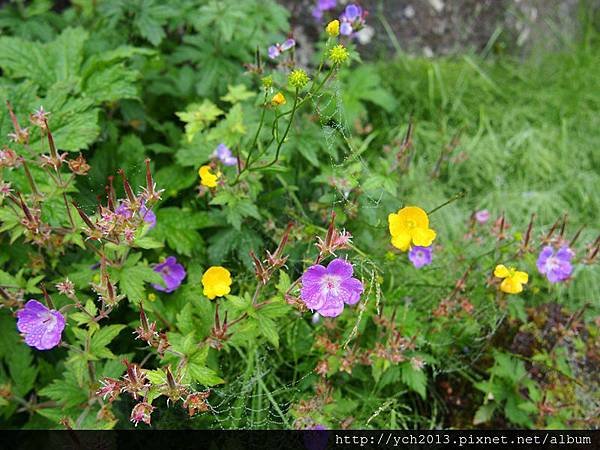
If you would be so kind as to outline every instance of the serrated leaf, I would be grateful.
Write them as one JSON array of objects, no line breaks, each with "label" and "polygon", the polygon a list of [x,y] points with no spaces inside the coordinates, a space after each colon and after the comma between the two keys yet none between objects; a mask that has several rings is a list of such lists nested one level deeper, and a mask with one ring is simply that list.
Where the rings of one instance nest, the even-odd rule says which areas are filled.
[{"label": "serrated leaf", "polygon": [[96,354],[109,344],[125,327],[125,325],[105,325],[92,335],[90,341],[90,351],[92,354]]},{"label": "serrated leaf", "polygon": [[212,386],[224,383],[224,380],[217,375],[213,370],[199,364],[190,362],[188,365],[188,370],[190,375],[193,380],[203,385],[208,386]]},{"label": "serrated leaf", "polygon": [[221,100],[234,104],[245,100],[254,97],[256,93],[249,91],[245,85],[240,84],[232,86],[230,84],[228,87],[228,93],[224,96],[221,97]]},{"label": "serrated leaf", "polygon": [[497,405],[495,402],[489,402],[489,403],[481,405],[477,410],[474,417],[473,422],[474,425],[479,425],[488,422],[492,417]]},{"label": "serrated leaf", "polygon": [[424,399],[426,396],[427,376],[423,370],[418,370],[414,369],[410,363],[406,363],[401,366],[402,376],[402,381],[412,390],[416,392]]},{"label": "serrated leaf", "polygon": [[277,328],[275,321],[263,314],[257,314],[258,327],[262,335],[266,337],[267,339],[275,348],[279,348],[279,336]]},{"label": "serrated leaf", "polygon": [[205,99],[201,104],[195,103],[188,105],[185,111],[180,112],[176,112],[176,114],[185,124],[185,131],[188,142],[191,142],[196,134],[201,131],[217,119],[221,115],[225,113],[209,100]]},{"label": "serrated leaf", "polygon": [[146,297],[145,292],[145,283],[151,283],[162,284],[163,282],[162,277],[151,268],[140,264],[132,266],[125,266],[119,273],[119,287],[124,295],[128,298],[130,302],[139,302]]}]

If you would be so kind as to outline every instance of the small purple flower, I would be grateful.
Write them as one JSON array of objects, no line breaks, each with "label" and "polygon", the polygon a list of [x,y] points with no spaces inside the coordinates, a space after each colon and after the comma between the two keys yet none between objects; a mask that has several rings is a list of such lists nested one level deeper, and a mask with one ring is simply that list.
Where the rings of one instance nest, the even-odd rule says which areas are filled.
[{"label": "small purple flower", "polygon": [[277,43],[273,45],[268,47],[268,54],[269,58],[274,59],[278,57],[282,53],[294,47],[296,43],[295,40],[290,38],[285,41],[281,44]]},{"label": "small purple flower", "polygon": [[365,22],[365,13],[361,7],[355,4],[351,4],[346,6],[345,10],[340,16],[340,34],[347,36],[351,35],[354,31],[358,31],[364,26]]},{"label": "small purple flower", "polygon": [[420,268],[427,265],[431,264],[432,258],[432,248],[430,245],[429,247],[413,246],[408,254],[409,260],[411,261],[415,268]]},{"label": "small purple flower", "polygon": [[489,219],[490,215],[489,211],[486,209],[482,209],[484,210],[477,211],[474,216],[477,222],[481,224],[482,224],[486,223]]},{"label": "small purple flower", "polygon": [[337,0],[318,0],[316,6],[312,10],[312,14],[314,18],[318,20],[322,19],[324,12],[331,9],[335,8],[337,4]]},{"label": "small purple flower", "polygon": [[155,214],[152,210],[147,208],[144,203],[143,205],[142,203],[139,213],[144,222],[148,224],[150,229],[155,228],[157,219]]},{"label": "small purple flower", "polygon": [[352,30],[352,25],[348,22],[343,20],[340,26],[340,34],[343,35],[348,36],[352,34],[353,28]]},{"label": "small purple flower", "polygon": [[237,158],[233,156],[231,150],[224,144],[222,143],[218,145],[213,153],[213,156],[217,157],[224,165],[229,166],[233,166],[237,165]]},{"label": "small purple flower", "polygon": [[131,219],[132,215],[132,212],[130,208],[128,203],[124,202],[121,202],[117,208],[115,210],[115,214],[120,216],[127,220]]},{"label": "small purple flower", "polygon": [[348,20],[348,21],[353,22],[357,20],[362,19],[362,12],[363,12],[361,7],[355,4],[349,4],[351,5],[347,5],[343,14],[343,17]]},{"label": "small purple flower", "polygon": [[536,263],[538,270],[541,274],[544,274],[551,283],[556,283],[564,281],[569,278],[572,273],[573,269],[571,261],[575,254],[568,246],[562,246],[555,254],[555,252],[552,246],[545,246],[540,253]]},{"label": "small purple flower", "polygon": [[352,277],[353,273],[353,268],[352,264],[340,258],[336,258],[330,262],[326,269],[323,265],[314,265],[308,268],[302,276],[302,280],[301,298],[307,307],[318,312],[321,316],[330,317],[335,317],[340,315],[344,308],[344,304],[354,305],[358,302],[364,289],[362,282],[357,279]]},{"label": "small purple flower", "polygon": [[[143,201],[138,212],[139,215],[145,223],[149,224],[149,229],[155,228],[156,223],[156,216],[154,212],[146,207]],[[122,202],[115,210],[115,214],[120,216],[127,220],[131,220],[133,214],[128,202]]]},{"label": "small purple flower", "polygon": [[161,274],[165,285],[153,284],[154,289],[168,293],[175,291],[179,287],[186,276],[186,272],[183,266],[177,262],[176,258],[172,256],[168,256],[163,263],[158,264],[154,267],[154,271]]},{"label": "small purple flower", "polygon": [[65,327],[65,318],[58,310],[51,310],[36,300],[31,299],[25,304],[24,308],[16,312],[17,322],[17,328],[24,336],[26,344],[39,350],[47,350],[57,346],[60,342],[62,333]]}]

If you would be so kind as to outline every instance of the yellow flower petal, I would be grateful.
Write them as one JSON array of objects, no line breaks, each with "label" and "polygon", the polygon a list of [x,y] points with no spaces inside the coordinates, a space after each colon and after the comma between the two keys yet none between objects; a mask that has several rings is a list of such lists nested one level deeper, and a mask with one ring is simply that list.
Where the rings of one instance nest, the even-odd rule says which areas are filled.
[{"label": "yellow flower petal", "polygon": [[206,187],[213,188],[217,186],[217,181],[219,177],[219,174],[213,174],[211,171],[211,167],[207,165],[203,165],[205,166],[201,166],[198,172],[201,179],[201,184]]},{"label": "yellow flower petal", "polygon": [[523,284],[527,284],[528,282],[528,275],[526,272],[518,271],[514,274],[513,278],[519,283]]},{"label": "yellow flower petal", "polygon": [[230,288],[232,281],[231,276],[229,271],[223,267],[219,266],[212,266],[202,275],[203,294],[211,300],[215,298],[229,294],[231,290]]},{"label": "yellow flower petal", "polygon": [[278,93],[274,95],[271,101],[271,103],[273,106],[277,106],[284,105],[286,102],[285,96],[280,92],[278,92]]},{"label": "yellow flower petal", "polygon": [[392,245],[402,251],[407,251],[410,247],[411,239],[411,235],[408,233],[402,233],[392,236],[392,237],[391,241]]},{"label": "yellow flower petal", "polygon": [[388,214],[389,233],[394,236],[399,234],[406,233],[406,227],[404,227],[399,215],[394,213]]},{"label": "yellow flower petal", "polygon": [[400,209],[398,213],[400,219],[407,227],[414,228],[420,228],[429,229],[429,220],[426,212],[422,209],[418,207],[414,206],[407,206],[407,207]]},{"label": "yellow flower petal", "polygon": [[509,276],[510,274],[509,270],[503,265],[501,264],[497,265],[494,271],[494,275],[499,278],[505,278]]},{"label": "yellow flower petal", "polygon": [[517,281],[516,281],[514,277],[508,277],[503,280],[500,286],[500,288],[503,292],[511,294],[516,294],[522,292],[523,290],[522,284]]},{"label": "yellow flower petal", "polygon": [[417,228],[412,230],[412,241],[416,246],[429,247],[435,239],[436,235],[435,231],[431,229]]},{"label": "yellow flower petal", "polygon": [[333,20],[327,24],[326,29],[327,34],[331,37],[335,37],[339,35],[340,24],[339,20],[335,19],[337,20]]}]

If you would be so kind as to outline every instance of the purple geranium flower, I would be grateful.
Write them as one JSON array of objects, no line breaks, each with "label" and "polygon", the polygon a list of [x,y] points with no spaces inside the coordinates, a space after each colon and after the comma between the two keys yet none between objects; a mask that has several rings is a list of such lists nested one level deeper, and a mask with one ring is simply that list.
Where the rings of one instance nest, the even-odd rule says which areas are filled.
[{"label": "purple geranium flower", "polygon": [[340,16],[340,34],[348,36],[348,35],[352,35],[353,31],[357,31],[361,29],[365,24],[364,15],[363,9],[359,6],[355,4],[351,4],[346,6],[345,10]]},{"label": "purple geranium flower", "polygon": [[24,336],[26,344],[39,350],[48,350],[60,344],[62,332],[65,327],[65,318],[58,310],[51,310],[36,300],[31,299],[25,304],[24,308],[16,312],[17,322],[17,328]]},{"label": "purple geranium flower", "polygon": [[409,260],[411,261],[415,268],[420,268],[427,265],[431,264],[432,258],[432,248],[430,245],[429,247],[413,246],[410,250],[408,254]]},{"label": "purple geranium flower", "polygon": [[145,223],[149,224],[149,229],[151,229],[155,227],[157,219],[155,214],[152,210],[147,208],[145,204],[145,203],[141,205],[139,213]]},{"label": "purple geranium flower", "polygon": [[163,292],[170,293],[177,289],[185,278],[186,276],[186,272],[183,266],[177,262],[176,258],[172,256],[168,256],[163,263],[158,264],[154,267],[154,271],[160,273],[164,282],[164,286],[157,284],[151,284],[155,289]]},{"label": "purple geranium flower", "polygon": [[324,11],[326,11],[335,8],[337,4],[337,0],[318,0],[316,6],[312,10],[312,14],[315,19],[320,20],[323,16]]},{"label": "purple geranium flower", "polygon": [[[150,229],[154,228],[156,224],[156,216],[154,212],[146,207],[144,202],[142,202],[138,213],[145,223],[149,224]],[[120,216],[127,220],[131,219],[133,215],[131,208],[127,202],[121,202],[115,210],[115,214]]]},{"label": "purple geranium flower", "polygon": [[218,145],[213,153],[213,156],[217,157],[224,165],[229,166],[233,166],[237,164],[237,158],[233,156],[231,151],[226,145],[222,143]]},{"label": "purple geranium flower", "polygon": [[296,43],[295,40],[290,38],[285,41],[281,44],[276,43],[268,48],[268,54],[269,58],[274,59],[278,57],[282,53],[294,47]]},{"label": "purple geranium flower", "polygon": [[488,210],[486,209],[482,209],[484,210],[477,211],[474,216],[477,222],[481,224],[485,223],[489,220],[490,214]]},{"label": "purple geranium flower", "polygon": [[312,310],[316,310],[321,315],[327,317],[335,317],[341,314],[344,308],[345,303],[351,305],[355,304],[360,300],[360,296],[364,290],[362,282],[357,279],[352,277],[353,273],[353,268],[352,264],[342,259],[338,258],[331,261],[327,267],[320,265],[314,265],[308,268],[302,276],[302,280],[301,298],[304,302],[306,306]]},{"label": "purple geranium flower", "polygon": [[115,214],[116,214],[122,217],[127,220],[131,219],[132,215],[132,212],[127,202],[121,202],[117,208],[115,210]]},{"label": "purple geranium flower", "polygon": [[573,269],[571,262],[571,260],[574,256],[574,252],[569,247],[565,245],[555,252],[552,246],[545,246],[540,253],[537,260],[537,267],[540,273],[544,274],[551,283],[557,283],[568,279],[572,273]]}]

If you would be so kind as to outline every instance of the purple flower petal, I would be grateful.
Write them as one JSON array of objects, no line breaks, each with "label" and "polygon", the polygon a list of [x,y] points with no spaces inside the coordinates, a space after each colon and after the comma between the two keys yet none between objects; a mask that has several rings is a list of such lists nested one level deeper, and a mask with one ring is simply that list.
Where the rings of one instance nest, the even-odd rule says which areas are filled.
[{"label": "purple flower petal", "polygon": [[353,30],[351,25],[349,22],[345,21],[343,21],[340,26],[340,34],[346,36],[351,35]]},{"label": "purple flower petal", "polygon": [[326,268],[321,265],[315,265],[308,268],[303,275],[301,280],[302,284],[300,297],[308,308],[315,310],[321,315],[328,317],[335,317],[341,314],[345,304],[354,304],[358,302],[364,289],[362,284],[357,278],[352,278],[353,272],[352,264],[345,260],[336,257]]},{"label": "purple flower petal", "polygon": [[351,22],[352,22],[362,17],[362,8],[357,5],[353,4],[351,4],[346,7],[344,14],[345,18]]},{"label": "purple flower petal", "polygon": [[431,264],[432,258],[432,251],[431,247],[413,246],[409,252],[408,256],[415,268],[420,268],[426,265]]},{"label": "purple flower petal", "polygon": [[281,43],[281,50],[284,51],[288,50],[295,46],[295,40],[290,38],[291,39],[287,39],[282,45]]},{"label": "purple flower petal", "polygon": [[301,289],[301,297],[307,307],[312,310],[318,310],[324,306],[327,300],[328,291],[322,287],[320,283],[311,284],[303,285]]},{"label": "purple flower petal", "polygon": [[280,54],[281,53],[278,47],[279,46],[273,45],[268,47],[268,54],[269,58],[273,59],[277,58]]},{"label": "purple flower petal", "polygon": [[560,260],[570,262],[575,255],[575,254],[572,249],[565,245],[559,249],[556,255]]},{"label": "purple flower petal", "polygon": [[155,227],[157,218],[154,212],[146,207],[144,203],[140,208],[139,213],[143,221],[149,225],[149,229],[151,229]]},{"label": "purple flower petal", "polygon": [[51,310],[36,300],[29,300],[22,309],[16,313],[17,319],[17,328],[24,336],[26,344],[39,350],[47,350],[56,346],[60,343],[63,330],[65,326],[65,318],[59,311]]},{"label": "purple flower petal", "polygon": [[353,273],[353,268],[352,264],[345,260],[338,258],[333,260],[328,264],[327,269],[328,274],[338,276],[344,279],[352,277]]},{"label": "purple flower petal", "polygon": [[327,273],[327,269],[321,265],[313,265],[306,270],[302,276],[302,280],[301,281],[303,286],[309,284],[320,283],[323,276]]},{"label": "purple flower petal", "polygon": [[363,285],[361,281],[355,278],[350,278],[345,280],[341,284],[341,288],[348,292],[348,294],[344,301],[346,304],[353,305],[357,303],[360,299],[360,297],[364,289]]},{"label": "purple flower petal", "polygon": [[181,284],[187,275],[184,267],[180,264],[178,264],[176,258],[172,256],[168,256],[163,263],[158,264],[154,267],[154,271],[162,275],[164,285],[152,284],[153,288],[166,293],[170,293],[176,290]]},{"label": "purple flower petal", "polygon": [[327,298],[327,300],[324,305],[316,311],[321,315],[325,317],[336,317],[340,315],[343,311],[344,307],[344,302],[339,298],[330,294]]},{"label": "purple flower petal", "polygon": [[542,250],[539,255],[537,260],[536,265],[540,273],[545,274],[547,269],[546,268],[547,259],[553,255],[553,249],[551,246],[547,246],[542,249]]}]

